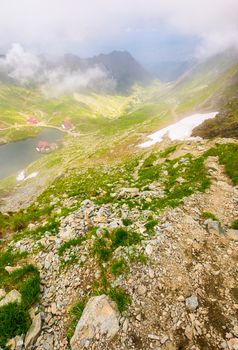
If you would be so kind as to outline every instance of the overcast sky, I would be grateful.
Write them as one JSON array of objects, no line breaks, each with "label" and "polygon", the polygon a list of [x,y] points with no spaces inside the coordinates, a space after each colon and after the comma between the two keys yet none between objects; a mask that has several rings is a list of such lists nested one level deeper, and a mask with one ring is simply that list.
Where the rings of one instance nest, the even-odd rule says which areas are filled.
[{"label": "overcast sky", "polygon": [[69,52],[75,53],[84,57],[103,52],[108,52],[114,49],[123,49],[131,51],[137,58],[146,63],[158,60],[182,58],[194,55],[201,57],[219,52],[231,46],[238,46],[238,0],[0,0],[0,52],[7,52],[13,43],[20,43],[23,47],[36,53],[46,53],[55,54]]}]

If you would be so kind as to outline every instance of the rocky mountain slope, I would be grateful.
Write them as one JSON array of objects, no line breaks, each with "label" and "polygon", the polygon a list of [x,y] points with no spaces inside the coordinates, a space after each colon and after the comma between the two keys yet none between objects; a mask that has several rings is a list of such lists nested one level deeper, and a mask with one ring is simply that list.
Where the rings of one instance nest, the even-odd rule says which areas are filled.
[{"label": "rocky mountain slope", "polygon": [[113,51],[107,54],[101,54],[96,56],[83,59],[78,56],[70,54],[66,55],[60,59],[60,63],[65,67],[73,71],[80,69],[83,71],[96,66],[99,67],[109,75],[113,79],[114,79],[117,85],[117,91],[122,93],[128,91],[135,83],[144,84],[148,84],[153,80],[153,76],[127,51]]},{"label": "rocky mountain slope", "polygon": [[238,201],[238,145],[235,139],[215,139],[217,140],[185,141],[180,143],[165,141],[148,151],[139,152],[114,164],[99,165],[86,169],[72,169],[58,179],[28,208],[19,212],[0,215],[1,238],[0,255],[0,346],[5,349],[7,341],[10,349],[73,349],[106,349],[110,350],[145,349],[167,350],[184,349],[217,349],[236,350],[238,345],[238,291],[237,287]]}]

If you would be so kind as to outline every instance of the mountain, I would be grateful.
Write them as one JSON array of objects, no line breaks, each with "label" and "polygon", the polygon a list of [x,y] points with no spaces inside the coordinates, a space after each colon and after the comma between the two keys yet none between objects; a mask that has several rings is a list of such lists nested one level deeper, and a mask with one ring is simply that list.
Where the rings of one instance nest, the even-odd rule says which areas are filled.
[{"label": "mountain", "polygon": [[[66,54],[60,57],[54,57],[42,55],[36,56],[34,60],[38,60],[38,66],[33,66],[36,71],[31,71],[32,78],[29,78],[27,69],[21,61],[20,62],[19,67],[14,66],[0,70],[0,81],[4,80],[4,81],[8,80],[9,82],[16,83],[16,80],[9,78],[11,71],[16,70],[16,75],[22,77],[22,73],[26,73],[27,86],[37,86],[41,83],[45,83],[42,78],[48,79],[52,82],[58,79],[58,83],[63,85],[64,82],[62,77],[68,74],[69,78],[66,83],[66,86],[70,80],[75,82],[75,86],[79,80],[80,91],[88,92],[91,91],[112,93],[117,92],[124,93],[128,93],[131,87],[135,84],[140,84],[145,85],[151,82],[154,78],[128,51],[114,51],[108,54],[100,54],[100,55],[88,58],[80,58],[79,56],[72,54]],[[85,85],[87,86],[81,86],[80,80],[88,80],[91,81]],[[100,69],[102,74],[97,71],[88,71],[91,69],[96,69],[96,68]],[[5,58],[5,56],[1,54],[0,60]],[[72,77],[75,72],[76,75]]]},{"label": "mountain", "polygon": [[122,92],[128,91],[135,83],[143,84],[147,84],[152,81],[153,77],[129,52],[125,51],[114,51],[108,54],[102,54],[95,56],[91,58],[82,59],[76,55],[68,54],[63,57],[63,62],[65,66],[73,70],[75,70],[79,68],[83,70],[97,66],[107,73],[110,77],[116,81],[117,85],[117,91]]},{"label": "mountain", "polygon": [[[210,140],[172,140],[166,138],[152,147],[144,149],[138,147],[152,131],[159,130],[192,113],[199,113],[204,110],[220,110],[219,124],[237,109],[238,66],[235,60],[219,56],[194,66],[175,83],[166,84],[155,82],[149,86],[137,86],[129,94],[75,93],[52,98],[44,96],[37,88],[0,83],[0,137],[6,145],[0,147],[5,156],[3,167],[14,162],[8,147],[18,148],[25,162],[36,147],[34,135],[44,130],[62,137],[55,151],[42,155],[33,163],[19,167],[20,175],[12,172],[12,176],[0,180],[0,348],[29,348],[65,350],[92,349],[103,350],[148,349],[179,350],[204,349],[236,349],[238,329],[235,320],[238,299],[237,278],[237,254],[238,228],[237,211],[238,181],[238,145],[236,139]],[[113,53],[84,60],[77,56],[67,55],[54,62],[44,62],[51,67],[64,67],[71,71],[86,70],[97,65],[106,70],[125,87],[137,81],[147,81],[147,75],[128,53]],[[30,138],[32,142],[30,147],[23,142],[9,142]],[[72,128],[61,128],[67,119]]]},{"label": "mountain", "polygon": [[146,70],[142,65],[135,60],[131,54],[126,51],[114,51],[108,54],[101,54],[92,58],[88,59],[89,65],[97,65],[108,71],[113,78],[117,81],[118,88],[122,91],[131,87],[134,83],[148,84],[152,79],[152,75],[148,72]]}]

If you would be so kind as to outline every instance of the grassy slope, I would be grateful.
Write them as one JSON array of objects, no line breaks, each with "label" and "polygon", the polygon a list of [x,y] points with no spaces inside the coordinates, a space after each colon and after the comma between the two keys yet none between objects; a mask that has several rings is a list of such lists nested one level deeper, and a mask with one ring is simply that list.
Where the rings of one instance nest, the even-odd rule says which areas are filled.
[{"label": "grassy slope", "polygon": [[[43,158],[29,166],[29,171],[39,171],[42,176],[46,175],[51,168],[52,176],[46,179],[46,185],[56,176],[71,168],[78,167],[90,166],[96,163],[104,163],[111,162],[115,159],[119,160],[129,156],[131,152],[135,152],[133,145],[139,143],[143,135],[166,125],[170,121],[199,110],[211,108],[211,101],[224,91],[228,81],[234,75],[238,68],[226,59],[220,58],[217,62],[213,61],[198,67],[174,85],[155,83],[148,87],[144,88],[136,86],[130,96],[103,96],[95,94],[88,95],[76,94],[72,96],[63,96],[56,99],[46,99],[37,91],[5,84],[0,85],[1,107],[0,106],[1,121],[5,126],[17,123],[23,125],[25,121],[25,116],[35,114],[40,121],[55,126],[59,126],[65,117],[69,117],[76,127],[76,131],[81,133],[80,137],[65,136],[64,141],[64,148]],[[15,140],[38,132],[39,128],[22,127],[18,129],[14,128],[0,133],[0,139],[9,140]],[[0,181],[0,192],[12,187],[15,179]],[[220,70],[224,73],[219,74]]]}]

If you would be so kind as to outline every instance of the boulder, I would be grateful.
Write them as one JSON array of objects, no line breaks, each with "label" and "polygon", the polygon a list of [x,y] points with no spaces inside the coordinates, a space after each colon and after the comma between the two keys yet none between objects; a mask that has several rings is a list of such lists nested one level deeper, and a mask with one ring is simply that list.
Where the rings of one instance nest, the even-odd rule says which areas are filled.
[{"label": "boulder", "polygon": [[224,228],[222,227],[220,222],[218,221],[213,220],[211,219],[207,219],[205,222],[205,224],[209,233],[213,233],[221,235],[224,235]]},{"label": "boulder", "polygon": [[5,271],[9,273],[10,274],[15,271],[21,268],[22,267],[16,266],[5,266]]},{"label": "boulder", "polygon": [[137,188],[121,188],[121,189],[119,193],[118,198],[123,198],[121,197],[127,196],[134,197],[139,196],[139,189]]},{"label": "boulder", "polygon": [[105,295],[100,295],[102,296],[93,297],[89,300],[77,325],[75,332],[70,342],[72,350],[78,350],[82,349],[90,343],[94,339],[96,335],[103,336],[108,339],[112,339],[116,334],[119,330],[119,313],[117,309],[116,305],[109,297]]},{"label": "boulder", "polygon": [[15,302],[20,303],[21,301],[21,295],[17,290],[13,290],[9,292],[0,302],[0,307],[1,307],[10,303],[14,303]]},{"label": "boulder", "polygon": [[36,341],[41,331],[42,324],[42,320],[41,313],[38,313],[34,318],[32,323],[26,335],[25,340],[25,349],[30,349],[32,346]]},{"label": "boulder", "polygon": [[227,342],[229,350],[237,350],[238,348],[238,338],[233,338],[231,339]]}]

